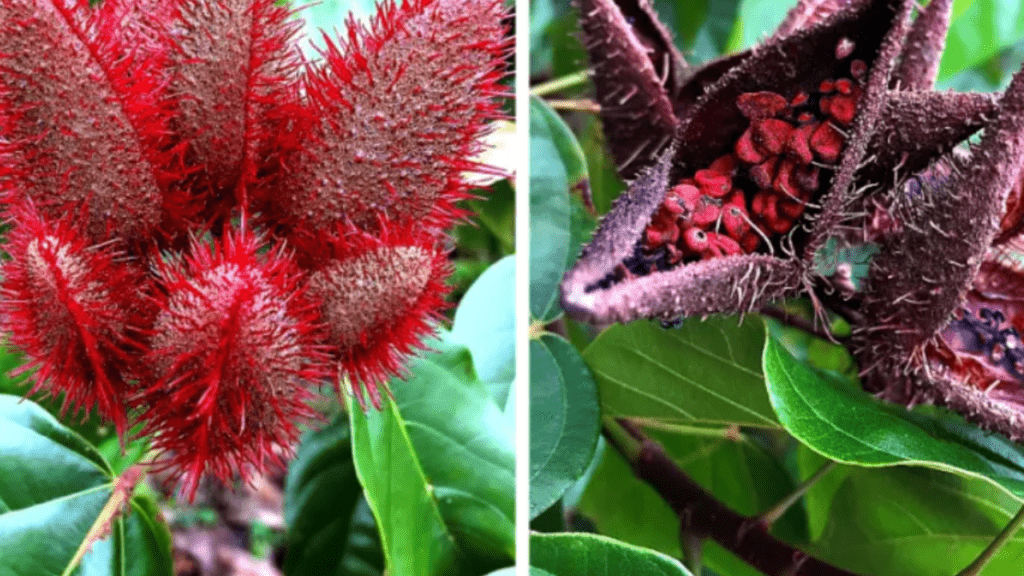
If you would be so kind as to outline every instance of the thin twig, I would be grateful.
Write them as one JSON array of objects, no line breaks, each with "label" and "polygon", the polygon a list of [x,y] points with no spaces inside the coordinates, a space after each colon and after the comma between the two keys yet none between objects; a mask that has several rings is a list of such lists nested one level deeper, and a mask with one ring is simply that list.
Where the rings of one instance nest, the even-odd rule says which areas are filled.
[{"label": "thin twig", "polygon": [[540,97],[585,83],[590,78],[590,72],[586,70],[553,79],[535,86],[531,91],[531,95]]},{"label": "thin twig", "polygon": [[545,101],[552,108],[558,110],[564,110],[585,112],[594,113],[600,113],[601,109],[600,105],[592,100],[588,99],[550,99]]},{"label": "thin twig", "polygon": [[1024,506],[1020,511],[1014,516],[1003,530],[997,535],[974,561],[962,571],[958,573],[958,576],[977,576],[995,555],[1002,548],[1024,523]]},{"label": "thin twig", "polygon": [[791,507],[803,497],[807,491],[825,476],[828,472],[834,468],[837,463],[830,460],[822,466],[810,477],[802,483],[789,495],[777,504],[760,515],[758,519],[765,527],[769,528]]},{"label": "thin twig", "polygon": [[630,462],[636,476],[650,485],[675,512],[681,523],[681,529],[697,536],[710,538],[756,569],[769,576],[858,576],[854,573],[838,568],[812,557],[772,536],[758,518],[747,518],[731,510],[698,485],[666,454],[661,446],[644,435],[641,430],[628,421],[619,419],[617,431],[613,433],[606,428],[606,434],[622,438],[623,432],[628,433],[628,440],[639,445],[639,451],[634,455],[622,450],[616,441],[611,442]]}]

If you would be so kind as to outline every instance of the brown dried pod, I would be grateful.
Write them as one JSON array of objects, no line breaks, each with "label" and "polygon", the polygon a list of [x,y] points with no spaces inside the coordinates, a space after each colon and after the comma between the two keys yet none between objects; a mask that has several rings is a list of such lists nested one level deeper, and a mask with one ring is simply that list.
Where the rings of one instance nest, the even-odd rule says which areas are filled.
[{"label": "brown dried pod", "polygon": [[695,69],[684,64],[644,1],[581,0],[581,24],[591,57],[605,131],[623,177],[637,176],[601,223],[593,239],[562,283],[563,308],[575,319],[597,323],[753,311],[771,301],[811,290],[820,280],[815,271],[815,256],[832,236],[849,242],[875,196],[884,196],[902,176],[919,171],[985,125],[997,107],[988,95],[929,92],[937,56],[948,19],[931,13],[949,9],[949,2],[934,2],[911,24],[912,1],[866,0],[844,3],[802,1],[764,44]]}]

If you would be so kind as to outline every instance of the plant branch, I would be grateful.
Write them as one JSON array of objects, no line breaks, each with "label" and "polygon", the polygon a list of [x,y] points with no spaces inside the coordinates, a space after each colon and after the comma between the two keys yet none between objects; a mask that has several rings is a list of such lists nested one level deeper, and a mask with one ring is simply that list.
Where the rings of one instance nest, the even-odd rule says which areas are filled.
[{"label": "plant branch", "polygon": [[798,486],[794,491],[781,501],[770,509],[761,514],[758,519],[765,527],[770,528],[788,509],[802,498],[810,488],[823,478],[826,474],[834,468],[837,463],[831,460],[823,465],[810,477]]},{"label": "plant branch", "polygon": [[565,110],[595,113],[600,113],[601,109],[600,104],[588,99],[550,99],[545,101],[554,109],[559,110]]},{"label": "plant branch", "polygon": [[585,83],[590,77],[590,70],[584,70],[569,75],[553,79],[535,86],[531,91],[531,95],[540,97]]},{"label": "plant branch", "polygon": [[974,561],[956,576],[977,576],[995,555],[1017,531],[1024,523],[1024,506],[1020,511],[1014,516],[1003,530],[997,535]]},{"label": "plant branch", "polygon": [[[636,476],[650,485],[673,510],[680,519],[682,531],[691,533],[698,537],[709,537],[756,569],[769,576],[858,576],[854,573],[840,569],[810,556],[772,536],[758,518],[746,518],[728,508],[689,478],[683,470],[666,454],[661,446],[644,435],[641,430],[626,420],[618,420],[615,437],[627,432],[632,442],[640,444],[635,456],[621,450],[618,442],[611,442],[630,462]],[[606,433],[610,433],[606,419]]]}]

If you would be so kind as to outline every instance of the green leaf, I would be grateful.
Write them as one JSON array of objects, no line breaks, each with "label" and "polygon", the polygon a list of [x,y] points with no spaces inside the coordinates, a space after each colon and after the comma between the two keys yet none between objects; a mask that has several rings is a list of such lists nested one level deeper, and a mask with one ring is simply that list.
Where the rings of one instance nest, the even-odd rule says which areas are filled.
[{"label": "green leaf", "polygon": [[1024,6],[1017,0],[955,0],[953,16],[940,66],[940,78],[948,78],[955,74],[977,66],[1024,38]]},{"label": "green leaf", "polygon": [[598,383],[604,416],[629,418],[660,425],[727,424],[772,428],[778,424],[764,387],[760,354],[764,344],[764,327],[758,318],[750,317],[740,326],[735,318],[716,318],[705,320],[689,319],[678,329],[664,329],[652,322],[635,322],[628,325],[615,325],[603,332],[583,354]]},{"label": "green leaf", "polygon": [[1024,453],[1021,448],[998,435],[989,435],[948,415],[929,415],[911,412],[902,407],[881,403],[834,375],[818,371],[798,361],[773,338],[768,338],[764,350],[764,367],[771,399],[782,423],[789,432],[813,450],[833,460],[865,466],[920,465],[986,479],[1024,501]]},{"label": "green leaf", "polygon": [[784,18],[787,12],[792,6],[792,2],[780,2],[776,0],[741,0],[738,17],[732,38],[727,47],[727,51],[732,52],[751,47],[761,42],[775,31]]},{"label": "green leaf", "polygon": [[556,576],[619,576],[627,574],[631,576],[685,576],[690,574],[678,561],[661,553],[626,544],[603,536],[587,534],[532,534],[530,542],[530,566],[545,570]]},{"label": "green leaf", "polygon": [[571,228],[573,208],[569,193],[575,188],[587,186],[587,169],[582,150],[575,137],[559,116],[539,98],[532,97],[530,105],[530,169],[530,310],[534,317],[546,323],[552,321],[561,314],[558,298],[561,279],[569,265],[576,257],[577,246],[573,246]]},{"label": "green leaf", "polygon": [[353,455],[358,476],[379,527],[387,569],[391,573],[418,576],[457,574],[458,550],[442,518],[431,487],[417,459],[402,418],[393,402],[387,402],[381,412],[373,411],[364,414],[349,395],[346,399],[352,433]]},{"label": "green leaf", "polygon": [[[880,469],[853,468],[832,499],[823,540],[817,542],[813,554],[844,568],[863,574],[913,574],[917,576],[948,576],[967,566],[1019,510],[1021,503],[987,482],[918,467],[897,467]],[[1021,570],[1021,559],[1024,555],[1024,534],[1017,533],[1000,551],[982,573],[986,576],[1017,576]]]},{"label": "green leaf", "polygon": [[473,365],[480,380],[487,382],[512,382],[515,377],[515,256],[507,256],[489,267],[470,288],[461,301],[455,315],[450,339],[467,347],[473,357]]},{"label": "green leaf", "polygon": [[304,55],[311,60],[320,59],[320,53],[317,48],[324,48],[323,31],[335,39],[338,30],[344,35],[345,20],[350,14],[358,21],[367,22],[372,15],[376,13],[376,0],[323,0],[313,4],[298,2],[293,2],[294,8],[303,8],[298,14],[304,21],[302,34],[307,40],[301,43]]},{"label": "green leaf", "polygon": [[95,447],[64,426],[37,404],[9,395],[0,395],[0,574],[64,575],[80,549],[89,549],[81,559],[79,573],[100,576],[170,576],[172,569],[169,534],[165,525],[157,520],[158,512],[152,502],[140,497],[131,499],[132,514],[128,518],[118,517],[111,522],[109,537],[85,545],[87,537],[112,495],[115,479],[111,468]]},{"label": "green leaf", "polygon": [[379,527],[389,573],[417,575],[438,574],[460,574],[460,570],[487,571],[507,564],[514,559],[514,455],[512,431],[485,384],[475,378],[469,351],[444,340],[434,344],[445,352],[427,356],[413,364],[409,380],[392,385],[395,400],[387,404],[383,411],[364,414],[356,407],[350,417],[356,469]]},{"label": "green leaf", "polygon": [[342,416],[323,429],[306,434],[289,469],[285,491],[284,510],[288,531],[288,552],[285,560],[284,573],[297,576],[317,573],[348,574],[355,576],[380,576],[383,571],[383,558],[375,525],[371,514],[367,533],[365,522],[359,523],[359,512],[369,514],[354,467],[347,417]]},{"label": "green leaf", "polygon": [[530,385],[531,433],[530,458],[530,519],[535,518],[559,499],[571,485],[583,475],[592,459],[597,444],[600,414],[596,388],[594,381],[575,348],[559,336],[546,334],[541,339],[530,342]]},{"label": "green leaf", "polygon": [[429,356],[414,364],[410,380],[393,386],[395,400],[424,471],[431,484],[443,518],[462,550],[478,564],[493,570],[515,559],[514,519],[515,515],[515,455],[513,430],[485,384],[475,378],[470,354],[465,348],[452,347],[443,354]]}]

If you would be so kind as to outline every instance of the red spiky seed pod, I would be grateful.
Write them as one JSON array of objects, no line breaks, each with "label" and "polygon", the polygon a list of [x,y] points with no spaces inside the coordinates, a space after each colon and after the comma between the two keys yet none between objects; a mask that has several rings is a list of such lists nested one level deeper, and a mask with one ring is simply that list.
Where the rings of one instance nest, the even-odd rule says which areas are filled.
[{"label": "red spiky seed pod", "polygon": [[10,181],[0,186],[4,203],[15,203],[28,196],[47,216],[56,216],[86,203],[90,220],[84,227],[95,242],[115,235],[137,240],[160,223],[160,186],[174,177],[168,173],[174,150],[165,147],[169,109],[163,97],[162,52],[146,36],[158,33],[143,18],[123,23],[134,4],[129,0],[106,0],[94,9],[88,0],[11,0],[0,3],[0,150],[0,163],[14,167],[6,176]]},{"label": "red spiky seed pod", "polygon": [[283,183],[278,209],[308,229],[327,229],[347,219],[364,228],[373,228],[379,213],[392,222],[418,222],[442,229],[462,214],[453,204],[466,197],[469,189],[462,174],[467,171],[494,171],[470,160],[481,148],[480,140],[491,120],[500,116],[500,99],[508,92],[499,82],[504,76],[504,59],[511,45],[502,22],[507,13],[502,0],[469,0],[461,3],[438,0],[408,0],[399,5],[387,0],[367,27],[350,20],[347,41],[336,42],[328,38],[323,61],[307,70],[307,88],[312,116],[323,119],[302,154],[292,161],[293,171]]},{"label": "red spiky seed pod", "polygon": [[291,11],[273,0],[186,0],[179,3],[180,19],[175,28],[179,37],[173,57],[171,89],[180,105],[173,125],[191,145],[191,161],[199,167],[205,177],[203,183],[225,193],[240,204],[246,203],[260,172],[266,170],[279,150],[280,140],[289,130],[287,119],[299,113],[298,74],[301,57],[296,40],[302,21],[291,18]]},{"label": "red spiky seed pod", "polygon": [[12,345],[24,351],[28,359],[21,371],[35,370],[35,384],[29,394],[41,389],[54,396],[64,393],[63,410],[71,408],[87,412],[95,407],[102,417],[114,423],[120,434],[126,430],[125,400],[130,390],[129,379],[142,346],[139,339],[148,314],[140,306],[145,284],[142,275],[126,262],[117,260],[119,255],[110,244],[102,246],[92,245],[75,229],[69,217],[55,222],[48,221],[29,203],[14,205],[9,215],[18,224],[9,232],[6,250],[10,257],[0,269],[3,279],[0,322]]},{"label": "red spiky seed pod", "polygon": [[411,226],[395,228],[382,221],[379,234],[370,235],[351,228],[340,232],[330,246],[331,259],[309,277],[310,292],[323,302],[323,317],[329,329],[328,339],[341,376],[348,376],[352,382],[352,390],[361,405],[365,407],[364,387],[374,407],[380,409],[382,405],[381,389],[390,377],[401,374],[410,354],[422,344],[422,340],[432,334],[446,305],[444,298],[449,290],[444,281],[450,274],[446,253],[438,247],[438,238]]},{"label": "red spiky seed pod", "polygon": [[165,464],[181,476],[181,493],[191,500],[204,473],[210,473],[227,483],[237,471],[245,481],[268,463],[280,463],[282,455],[295,444],[298,435],[297,422],[313,415],[305,403],[310,394],[306,384],[323,379],[325,373],[318,309],[305,294],[298,269],[279,248],[261,254],[262,242],[252,232],[231,232],[211,245],[194,239],[189,254],[157,265],[162,291],[147,360],[156,374],[155,381],[137,401],[145,408],[143,434],[153,434],[153,447],[163,454]]}]

